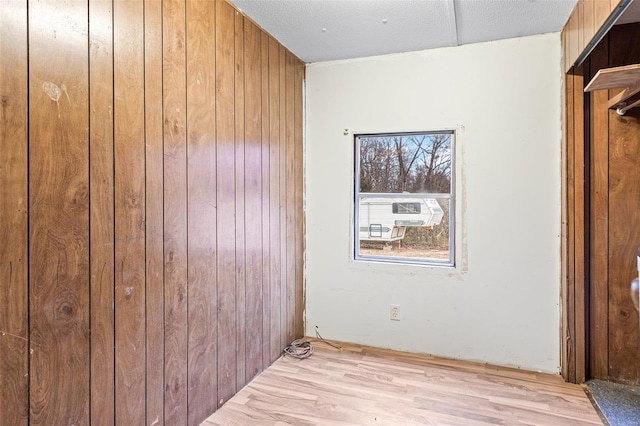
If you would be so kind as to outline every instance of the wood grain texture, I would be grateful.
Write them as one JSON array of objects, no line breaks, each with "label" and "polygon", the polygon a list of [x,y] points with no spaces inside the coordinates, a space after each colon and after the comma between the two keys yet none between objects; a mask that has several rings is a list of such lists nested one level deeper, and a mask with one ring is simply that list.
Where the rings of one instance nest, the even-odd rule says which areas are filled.
[{"label": "wood grain texture", "polygon": [[215,119],[216,115],[215,72],[215,2],[205,1],[187,2],[187,118],[188,140],[188,172],[189,276],[188,294],[189,306],[189,331],[188,424],[198,424],[217,408],[217,376],[216,361],[218,348],[216,344],[217,331],[215,326],[217,319],[216,269],[211,267],[216,257],[216,136]]},{"label": "wood grain texture", "polygon": [[245,380],[249,381],[262,371],[263,310],[262,227],[262,140],[262,110],[261,41],[259,27],[247,20],[245,24],[245,47],[244,51],[245,75],[245,163],[244,177],[245,199],[246,301],[245,307],[246,317],[246,355]]},{"label": "wood grain texture", "polygon": [[303,361],[283,356],[202,424],[203,426],[243,424],[268,425],[300,424],[309,425],[435,424],[444,425],[603,425],[580,385],[566,383],[558,376],[481,364],[351,345],[346,345],[341,352],[318,343],[313,356]]},{"label": "wood grain texture", "polygon": [[145,0],[144,9],[145,26],[145,109],[144,113],[146,158],[145,184],[146,268],[146,375],[146,411],[147,425],[164,424],[164,289],[163,241],[164,233],[163,176],[164,172],[163,131],[163,86],[162,3],[154,0]]},{"label": "wood grain texture", "polygon": [[[590,128],[591,137],[590,160],[590,255],[589,259],[590,269],[590,290],[589,294],[590,306],[589,345],[590,363],[589,367],[590,377],[604,379],[608,377],[608,264],[609,240],[608,236],[609,216],[609,194],[608,190],[609,148],[608,130],[609,126],[608,95],[607,91],[591,92],[590,99],[591,103],[590,108],[591,123]],[[590,56],[590,64],[591,76],[595,72],[608,64],[608,39],[604,39]]]},{"label": "wood grain texture", "polygon": [[236,391],[237,366],[236,361],[237,340],[236,319],[236,245],[235,196],[235,98],[234,94],[235,84],[234,76],[235,60],[235,10],[225,2],[217,2],[216,7],[216,105],[217,211],[217,222],[220,226],[217,232],[217,287],[218,301],[217,344],[219,349],[217,353],[218,407],[227,401]]},{"label": "wood grain texture", "polygon": [[[637,160],[640,155],[640,110],[636,109],[629,110],[625,116],[619,116],[613,111],[609,112],[609,289],[609,378],[616,381],[632,384],[640,384],[640,349],[638,319],[628,290],[631,279],[637,276],[637,266],[635,261],[640,239],[640,227],[634,225],[640,222],[640,212],[638,212],[638,196],[640,192],[640,170],[637,166]],[[614,67],[640,62],[640,52],[637,48],[640,42],[639,24],[617,26],[609,33],[609,65]]]},{"label": "wood grain texture", "polygon": [[290,52],[286,52],[285,58],[286,62],[285,108],[286,119],[285,132],[285,140],[286,206],[286,288],[287,316],[287,342],[293,341],[296,337],[296,329],[295,316],[296,310],[295,303],[296,291],[295,287],[296,273],[295,263],[296,259],[296,240],[295,231],[296,227],[295,186],[294,164],[295,142],[295,68],[294,59]]},{"label": "wood grain texture", "polygon": [[581,16],[582,20],[582,43],[585,45],[590,42],[594,35],[596,31],[595,16],[595,0],[583,1],[582,6]]},{"label": "wood grain texture", "polygon": [[568,42],[563,45],[564,71],[568,72],[573,65],[580,54],[585,50],[595,34],[600,30],[607,19],[616,8],[621,0],[579,0],[562,30],[563,36]]},{"label": "wood grain texture", "polygon": [[566,190],[567,198],[566,202],[567,208],[567,273],[566,280],[563,286],[562,301],[563,305],[562,316],[562,370],[565,380],[575,383],[576,372],[575,367],[575,318],[576,314],[575,309],[575,235],[576,231],[575,222],[575,159],[574,128],[576,124],[574,102],[574,75],[570,73],[566,75],[565,85],[566,89],[567,116],[566,129]]},{"label": "wood grain texture", "polygon": [[287,225],[287,159],[286,155],[287,143],[286,85],[287,72],[286,51],[283,46],[279,46],[279,117],[280,121],[279,126],[280,131],[279,140],[280,178],[280,201],[279,205],[280,211],[280,280],[281,286],[280,290],[281,298],[281,325],[280,346],[282,351],[291,341],[289,330],[289,315],[294,315],[289,310],[287,271],[288,230]]},{"label": "wood grain texture", "polygon": [[[563,336],[567,339],[563,350],[563,374],[567,380],[583,381],[587,376],[634,384],[640,382],[640,352],[637,320],[628,290],[630,280],[637,274],[635,260],[640,232],[634,225],[637,221],[637,195],[640,191],[640,176],[633,162],[640,152],[638,118],[638,112],[631,110],[624,118],[607,109],[613,93],[594,92],[587,96],[590,102],[584,103],[583,87],[586,77],[593,76],[601,69],[628,65],[640,62],[640,52],[635,48],[640,42],[638,31],[639,23],[614,27],[592,54],[583,67],[574,68],[567,78],[567,150],[568,278],[563,298]],[[583,363],[584,348],[588,354],[588,365]],[[583,331],[587,332],[586,340],[582,343]]]},{"label": "wood grain texture", "polygon": [[89,185],[88,30],[88,4],[83,1],[50,1],[29,1],[29,212],[30,340],[30,425],[85,424],[89,423],[89,278]]},{"label": "wood grain texture", "polygon": [[173,0],[163,2],[163,42],[164,148],[164,228],[165,348],[165,425],[184,424],[187,420],[187,383],[188,303],[187,284],[188,276],[187,241],[187,155],[186,132],[186,69],[185,2]]},{"label": "wood grain texture", "polygon": [[605,89],[626,88],[636,86],[640,80],[640,64],[633,64],[610,68],[604,67],[599,69],[595,75],[585,88],[585,91],[592,91]]},{"label": "wood grain texture", "polygon": [[578,35],[579,29],[578,27],[579,11],[577,4],[573,11],[568,20],[563,31],[567,31],[568,41],[568,51],[565,53],[568,59],[569,68],[567,70],[572,67],[580,53],[581,46],[579,44]]},{"label": "wood grain texture", "polygon": [[116,424],[144,425],[146,420],[145,375],[146,368],[145,333],[145,268],[145,171],[144,104],[144,2],[114,2],[114,125],[115,197],[115,358]]},{"label": "wood grain texture", "polygon": [[269,109],[270,103],[269,94],[269,37],[266,32],[260,31],[261,68],[260,66],[261,80],[261,181],[261,188],[262,238],[260,251],[262,263],[262,346],[262,365],[263,369],[271,364],[271,314],[272,310],[271,295],[272,290],[271,273],[271,229],[270,224],[271,200],[270,140],[270,113]]},{"label": "wood grain texture", "polygon": [[279,45],[275,39],[269,37],[269,142],[269,186],[270,246],[269,250],[270,258],[270,306],[271,310],[270,321],[270,362],[275,361],[281,354],[284,347],[282,340],[282,309],[281,251],[280,190],[281,186],[280,173],[281,168],[280,163],[280,76]]},{"label": "wood grain texture", "polygon": [[577,50],[578,56],[586,46],[585,35],[585,30],[586,30],[584,18],[584,12],[585,4],[588,2],[584,0],[578,2],[575,7],[573,13],[577,14],[576,15],[575,24],[575,34],[577,41]]},{"label": "wood grain texture", "polygon": [[234,138],[235,158],[235,247],[236,252],[235,261],[235,273],[236,305],[235,309],[236,321],[236,357],[235,361],[236,371],[236,389],[240,389],[247,383],[246,376],[247,343],[247,319],[248,315],[246,302],[247,282],[246,233],[245,225],[247,221],[246,213],[245,154],[246,144],[245,123],[246,87],[245,74],[245,19],[238,11],[234,11],[234,54],[235,64],[234,77],[235,93],[234,97],[235,105]]},{"label": "wood grain texture", "polygon": [[595,0],[594,3],[594,10],[593,33],[597,32],[604,22],[609,16],[612,10],[610,2],[606,0]]},{"label": "wood grain texture", "polygon": [[115,233],[114,202],[114,168],[113,71],[113,4],[101,1],[91,1],[89,9],[90,32],[89,37],[90,46],[89,59],[90,82],[89,91],[90,113],[90,230],[91,287],[90,314],[91,338],[91,423],[115,424],[115,359],[114,344],[115,340],[114,303],[114,237]]},{"label": "wood grain texture", "polygon": [[[588,320],[587,315],[586,294],[589,288],[587,259],[588,253],[588,224],[589,212],[587,206],[587,189],[586,185],[588,180],[587,168],[588,162],[588,137],[585,133],[584,125],[575,124],[574,129],[574,203],[575,207],[574,214],[575,238],[574,245],[574,294],[575,312],[574,325],[575,359],[576,383],[583,383],[586,378],[586,361],[587,343],[586,324]],[[584,101],[583,89],[585,82],[584,75],[587,71],[584,64],[576,68],[574,76],[574,103],[576,123],[584,123],[584,116],[589,114]]]},{"label": "wood grain texture", "polygon": [[1,116],[0,215],[0,366],[1,425],[114,424],[197,424],[279,356],[291,336],[302,329],[301,188],[301,71],[305,65],[224,0],[106,2],[98,0],[15,1],[0,9]]},{"label": "wood grain texture", "polygon": [[28,204],[27,161],[28,144],[27,135],[28,94],[27,69],[27,2],[14,2],[11,7],[0,7],[0,96],[0,172],[0,269],[0,399],[2,407],[0,426],[26,425],[28,420],[28,342],[29,335],[28,312],[28,268],[27,245],[28,225],[27,208]]},{"label": "wood grain texture", "polygon": [[294,173],[293,179],[294,183],[294,191],[293,208],[295,211],[295,218],[294,222],[295,226],[295,275],[294,292],[295,296],[294,325],[294,337],[299,338],[304,336],[304,321],[303,314],[305,306],[303,280],[304,250],[305,222],[303,204],[304,169],[303,150],[303,116],[304,114],[303,95],[302,91],[296,88],[303,87],[304,73],[304,64],[294,61],[294,136],[293,141],[294,147],[293,151]]}]

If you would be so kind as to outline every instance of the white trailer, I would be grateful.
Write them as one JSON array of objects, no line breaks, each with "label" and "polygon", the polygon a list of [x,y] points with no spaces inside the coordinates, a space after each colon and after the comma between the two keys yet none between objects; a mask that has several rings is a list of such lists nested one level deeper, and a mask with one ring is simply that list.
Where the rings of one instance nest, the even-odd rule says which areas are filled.
[{"label": "white trailer", "polygon": [[440,223],[445,213],[435,198],[424,198],[404,197],[400,194],[396,196],[382,197],[366,197],[360,198],[359,207],[359,241],[374,241],[391,242],[400,240],[404,238],[407,227],[421,227],[430,228]]}]

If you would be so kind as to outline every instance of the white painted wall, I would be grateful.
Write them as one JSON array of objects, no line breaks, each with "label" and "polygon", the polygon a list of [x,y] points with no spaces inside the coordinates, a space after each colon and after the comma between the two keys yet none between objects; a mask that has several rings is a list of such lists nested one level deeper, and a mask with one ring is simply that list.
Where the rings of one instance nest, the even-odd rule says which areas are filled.
[{"label": "white painted wall", "polygon": [[[316,325],[325,338],[376,346],[552,372],[559,372],[560,321],[559,304],[560,282],[561,58],[559,33],[435,50],[308,65],[306,77],[306,322],[306,335],[313,335]],[[457,129],[457,268],[442,268],[352,261],[353,135],[342,135],[345,127],[353,133]],[[389,321],[389,304],[400,304],[402,321]]]}]

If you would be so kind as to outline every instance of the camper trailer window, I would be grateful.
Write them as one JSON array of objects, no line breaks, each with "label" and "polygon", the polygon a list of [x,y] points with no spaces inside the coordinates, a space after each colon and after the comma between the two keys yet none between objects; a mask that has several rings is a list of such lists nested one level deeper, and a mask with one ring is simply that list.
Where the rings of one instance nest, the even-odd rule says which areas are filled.
[{"label": "camper trailer window", "polygon": [[392,212],[395,214],[420,214],[421,210],[420,203],[392,203]]},{"label": "camper trailer window", "polygon": [[375,134],[355,135],[354,229],[354,260],[377,261],[397,263],[454,266],[455,253],[454,186],[455,182],[454,151],[454,131],[448,131]]}]

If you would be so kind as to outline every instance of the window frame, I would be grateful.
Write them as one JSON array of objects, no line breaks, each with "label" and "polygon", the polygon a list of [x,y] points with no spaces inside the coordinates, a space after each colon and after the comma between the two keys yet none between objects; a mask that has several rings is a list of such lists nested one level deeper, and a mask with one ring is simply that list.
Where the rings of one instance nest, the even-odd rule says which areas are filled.
[{"label": "window frame", "polygon": [[[363,132],[353,133],[353,158],[354,162],[353,195],[352,206],[353,218],[351,226],[352,244],[351,257],[353,261],[360,262],[423,266],[428,267],[438,267],[455,268],[457,255],[456,238],[457,229],[456,216],[456,197],[457,189],[456,180],[457,170],[456,153],[457,131],[452,128],[432,131],[384,132]],[[449,193],[397,193],[398,197],[405,198],[433,198],[440,199],[445,198],[449,200],[449,260],[381,255],[360,254],[360,239],[359,235],[360,229],[360,198],[378,198],[389,197],[389,193],[360,193],[360,138],[423,135],[435,135],[437,134],[446,134],[451,136],[450,154],[451,158],[451,185]]]}]

